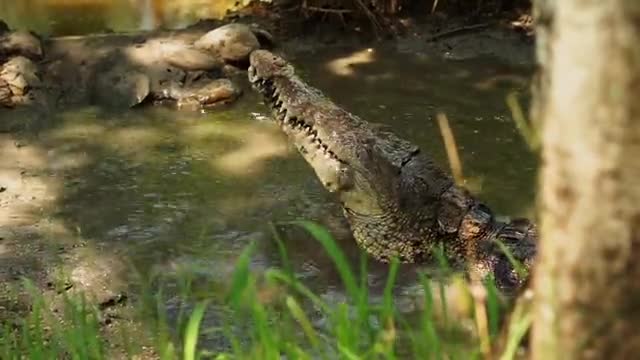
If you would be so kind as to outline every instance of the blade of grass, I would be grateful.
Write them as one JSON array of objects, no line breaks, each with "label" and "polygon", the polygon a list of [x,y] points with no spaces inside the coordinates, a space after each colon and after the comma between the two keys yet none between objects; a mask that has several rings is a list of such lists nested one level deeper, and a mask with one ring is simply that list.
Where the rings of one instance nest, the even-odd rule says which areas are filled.
[{"label": "blade of grass", "polygon": [[43,315],[43,310],[46,309],[46,304],[43,297],[40,294],[36,286],[29,279],[23,278],[22,280],[23,286],[30,296],[32,302],[31,311],[27,319],[23,324],[24,328],[25,344],[31,358],[39,359],[46,357],[46,350],[43,345],[45,341],[42,327]]},{"label": "blade of grass", "polygon": [[265,309],[260,302],[254,300],[253,302],[252,313],[254,321],[254,325],[257,331],[259,343],[263,349],[265,359],[279,359],[280,355],[276,339],[277,334],[270,329],[268,315]]},{"label": "blade of grass", "polygon": [[[424,293],[424,302],[421,322],[424,335],[424,348],[429,355],[433,353],[436,359],[442,358],[441,349],[441,341],[437,333],[434,323],[433,316],[434,302],[432,289],[426,276],[420,272],[419,277]],[[439,287],[441,298],[441,302],[444,304],[443,307],[445,323],[446,325],[446,301],[445,296],[444,287],[441,283]]]},{"label": "blade of grass", "polygon": [[208,305],[208,301],[202,301],[197,304],[194,309],[189,318],[184,337],[184,345],[183,358],[186,360],[195,360],[196,358],[197,344],[200,326],[205,312]]},{"label": "blade of grass", "polygon": [[500,360],[511,360],[515,358],[518,347],[521,343],[528,330],[532,324],[533,318],[529,313],[521,318],[515,323],[509,336],[507,346],[504,353],[500,358]]},{"label": "blade of grass", "polygon": [[399,267],[399,260],[394,257],[391,262],[389,268],[387,279],[383,293],[383,318],[387,321],[393,318],[394,311],[393,302],[393,289],[395,285],[396,280]]},{"label": "blade of grass", "polygon": [[305,313],[300,306],[293,297],[287,296],[286,300],[286,304],[290,312],[293,317],[298,323],[302,328],[305,334],[312,346],[316,349],[318,348],[319,342],[314,329],[311,323]]},{"label": "blade of grass", "polygon": [[382,320],[383,326],[382,339],[382,343],[377,343],[381,346],[381,351],[387,359],[395,359],[394,346],[396,336],[394,306],[393,290],[397,276],[397,274],[399,267],[399,260],[394,257],[391,261],[383,294]]},{"label": "blade of grass", "polygon": [[[441,305],[442,309],[443,321],[446,328],[448,325],[448,312],[447,303],[445,300],[446,296],[446,292],[445,285],[442,281],[438,281],[439,292]],[[449,266],[448,261],[444,253],[444,248],[442,244],[440,244],[434,253],[439,265],[440,269],[447,273],[451,271]],[[425,285],[423,282],[423,286]]]},{"label": "blade of grass", "polygon": [[[164,290],[163,286],[159,286],[156,294],[148,296],[147,299],[150,308],[154,308],[156,312],[150,316],[157,317],[155,321],[155,328],[156,334],[155,338],[161,360],[171,360],[176,358],[176,348],[169,333],[168,326],[168,319],[163,307],[164,300],[163,299]],[[146,308],[142,310],[146,312]]]},{"label": "blade of grass", "polygon": [[491,350],[492,352],[489,332],[488,318],[485,303],[486,305],[486,289],[481,284],[479,280],[475,279],[470,286],[474,305],[474,312],[477,330],[480,341],[480,348],[484,358],[487,359],[492,359]]},{"label": "blade of grass", "polygon": [[178,292],[180,301],[180,306],[179,304],[176,323],[178,328],[183,328],[188,318],[186,313],[187,309],[186,302],[189,296],[192,292],[193,278],[193,274],[189,271],[180,270],[176,280],[178,288]]},{"label": "blade of grass", "polygon": [[507,95],[506,102],[512,114],[512,118],[517,128],[531,151],[539,151],[541,144],[538,132],[534,127],[529,125],[518,101],[516,92],[512,92]]},{"label": "blade of grass", "polygon": [[433,0],[431,11],[432,15],[435,12],[438,5],[438,0]]},{"label": "blade of grass", "polygon": [[353,272],[344,254],[340,249],[329,232],[321,226],[315,223],[308,221],[296,221],[291,223],[300,226],[309,232],[324,248],[333,261],[336,266],[347,291],[347,293],[352,299],[357,301],[359,292],[359,289]]},{"label": "blade of grass", "polygon": [[451,129],[448,119],[444,113],[437,113],[437,119],[449,161],[453,177],[457,185],[463,185],[464,179],[462,169],[462,165],[457,148],[455,138]]},{"label": "blade of grass", "polygon": [[330,320],[333,326],[333,330],[337,343],[338,347],[347,352],[352,353],[358,349],[359,332],[359,328],[358,324],[354,324],[349,312],[349,305],[345,303],[340,303],[329,313],[330,317]]},{"label": "blade of grass", "polygon": [[345,347],[339,343],[338,344],[338,349],[347,359],[354,360],[359,360],[362,358],[356,354],[353,353],[350,349]]},{"label": "blade of grass", "polygon": [[365,253],[361,253],[360,260],[360,281],[358,289],[359,295],[357,306],[358,320],[356,325],[361,328],[364,336],[366,336],[366,341],[371,342],[375,341],[375,330],[369,326],[369,319],[371,311],[372,310],[370,305],[369,298],[368,273],[368,258]]},{"label": "blade of grass", "polygon": [[289,286],[312,301],[312,303],[326,313],[330,313],[331,309],[320,297],[315,294],[307,287],[298,281],[294,278],[290,278],[287,274],[277,269],[269,269],[264,275],[269,279],[276,280],[281,282]]},{"label": "blade of grass", "polygon": [[492,339],[499,333],[500,321],[500,317],[501,305],[499,296],[499,292],[495,284],[495,281],[491,275],[485,284],[487,296],[487,310],[489,321],[489,325],[490,335]]},{"label": "blade of grass", "polygon": [[507,336],[507,342],[505,350],[499,360],[510,360],[515,358],[518,348],[530,327],[533,321],[531,310],[533,295],[532,290],[527,290],[519,298],[513,311],[509,322]]},{"label": "blade of grass", "polygon": [[524,279],[528,277],[528,270],[515,258],[510,250],[504,243],[497,239],[496,238],[495,242],[499,247],[501,251],[505,254],[511,265],[515,270],[520,278]]},{"label": "blade of grass", "polygon": [[294,273],[289,260],[285,245],[274,223],[270,222],[269,226],[277,245],[278,249],[279,255],[283,264],[283,268],[284,268],[288,275],[293,277]]},{"label": "blade of grass", "polygon": [[235,308],[237,308],[241,302],[244,293],[250,281],[250,259],[255,247],[255,243],[253,242],[245,248],[237,260],[235,270],[232,278],[230,290],[227,296],[227,302],[231,304]]}]

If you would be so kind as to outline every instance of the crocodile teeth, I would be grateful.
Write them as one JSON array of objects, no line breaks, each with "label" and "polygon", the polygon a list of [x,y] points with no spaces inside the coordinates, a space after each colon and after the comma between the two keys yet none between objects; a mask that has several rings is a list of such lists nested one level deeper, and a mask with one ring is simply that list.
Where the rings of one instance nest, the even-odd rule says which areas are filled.
[{"label": "crocodile teeth", "polygon": [[315,147],[317,151],[322,151],[325,158],[335,160],[341,163],[341,161],[318,136],[318,131],[311,125],[307,124],[304,120],[292,115],[281,97],[282,93],[274,84],[272,80],[262,79],[255,75],[250,80],[265,98],[273,110],[273,115],[279,122],[280,127],[284,130],[304,131],[309,142]]}]

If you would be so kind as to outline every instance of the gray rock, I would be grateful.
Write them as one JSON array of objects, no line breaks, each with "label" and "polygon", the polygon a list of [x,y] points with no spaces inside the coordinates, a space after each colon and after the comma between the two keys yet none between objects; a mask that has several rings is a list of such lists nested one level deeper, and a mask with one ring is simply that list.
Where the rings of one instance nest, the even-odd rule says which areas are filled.
[{"label": "gray rock", "polygon": [[133,69],[116,68],[103,76],[99,77],[96,85],[95,94],[96,99],[99,103],[119,108],[132,107],[140,103],[146,99],[150,92],[151,85],[149,76]]},{"label": "gray rock", "polygon": [[227,24],[211,31],[204,35],[193,44],[198,48],[215,54],[219,54],[221,58],[227,61],[246,61],[250,53],[260,47],[260,43],[249,26],[242,24]]},{"label": "gray rock", "polygon": [[20,55],[35,60],[40,60],[43,56],[43,52],[42,45],[39,39],[31,33],[26,31],[17,31],[2,35],[0,38],[0,55],[10,56],[11,55]]},{"label": "gray rock", "polygon": [[5,33],[10,31],[10,29],[8,25],[4,21],[0,20],[0,35],[1,35]]},{"label": "gray rock", "polygon": [[219,57],[211,53],[190,47],[185,47],[185,48],[164,54],[164,59],[168,64],[187,71],[210,71],[216,69],[220,69],[224,63]]}]

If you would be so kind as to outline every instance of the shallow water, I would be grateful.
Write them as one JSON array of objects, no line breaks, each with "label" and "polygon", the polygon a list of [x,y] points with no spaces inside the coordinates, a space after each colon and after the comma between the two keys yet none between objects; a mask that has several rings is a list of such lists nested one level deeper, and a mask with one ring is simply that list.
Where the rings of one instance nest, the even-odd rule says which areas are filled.
[{"label": "shallow water", "polygon": [[[238,255],[253,240],[259,247],[251,266],[257,271],[280,262],[269,224],[299,219],[318,221],[330,229],[356,266],[360,254],[351,238],[338,206],[321,186],[311,170],[267,116],[267,110],[243,79],[245,93],[236,104],[201,114],[160,107],[114,112],[91,107],[73,108],[45,117],[45,126],[33,126],[26,134],[30,146],[37,146],[51,159],[41,173],[62,181],[54,206],[43,210],[43,215],[60,221],[101,250],[119,254],[143,274],[189,272],[215,283],[227,283]],[[433,57],[390,49],[324,48],[309,52],[288,54],[304,78],[352,112],[369,121],[390,124],[399,135],[416,143],[445,168],[448,163],[435,115],[439,110],[447,114],[459,148],[468,187],[500,215],[530,216],[534,198],[536,159],[527,149],[510,116],[504,98],[513,89],[526,93],[530,69],[501,65],[494,59],[478,59],[461,62],[444,62]],[[283,227],[285,242],[299,277],[319,293],[333,299],[341,299],[340,283],[328,257],[318,250],[320,245],[301,231]],[[64,17],[53,14],[41,28],[54,34],[71,34],[105,30],[93,20],[87,20],[94,28],[77,26],[64,30]],[[386,266],[372,261],[369,278],[374,298],[384,285]],[[402,266],[400,285],[409,287],[414,283],[416,266]],[[121,26],[104,25],[117,30],[145,29],[141,16]],[[8,20],[31,28],[30,22],[19,16],[17,4]],[[12,6],[0,5],[0,18]],[[176,17],[166,24],[181,24]]]},{"label": "shallow water", "polygon": [[[321,186],[308,166],[287,143],[284,136],[268,118],[266,110],[254,93],[247,89],[237,104],[202,114],[176,111],[168,108],[145,108],[119,113],[89,107],[69,109],[54,116],[38,131],[34,142],[56,160],[49,164],[50,171],[67,179],[50,216],[63,221],[70,228],[77,228],[97,245],[126,253],[141,271],[168,271],[184,265],[204,272],[207,276],[225,278],[239,252],[253,239],[263,245],[253,264],[258,268],[277,262],[277,250],[270,241],[269,223],[303,219],[318,221],[329,227],[356,262],[358,253],[336,203]],[[349,110],[367,120],[391,125],[399,135],[412,141],[431,154],[444,167],[448,166],[439,130],[433,115],[439,110],[448,114],[459,149],[469,187],[499,214],[512,216],[529,215],[534,193],[535,159],[526,148],[511,120],[503,98],[507,92],[521,86],[508,82],[489,87],[492,78],[525,78],[526,69],[514,69],[480,61],[449,63],[402,54],[393,54],[387,49],[373,50],[373,62],[350,67],[353,73],[336,75],[336,61],[353,55],[354,50],[334,49],[312,54],[291,56],[303,76]],[[304,276],[319,277],[313,284],[329,288],[336,284],[328,258],[318,251],[316,242],[296,232],[286,244]],[[384,276],[384,266],[379,266],[378,276]]]}]

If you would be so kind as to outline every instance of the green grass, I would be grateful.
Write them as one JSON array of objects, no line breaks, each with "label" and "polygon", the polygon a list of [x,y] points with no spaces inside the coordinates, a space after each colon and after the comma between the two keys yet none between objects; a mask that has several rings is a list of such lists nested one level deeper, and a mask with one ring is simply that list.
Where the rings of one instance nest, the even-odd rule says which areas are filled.
[{"label": "green grass", "polygon": [[59,315],[50,312],[38,290],[29,283],[25,281],[25,288],[31,295],[32,299],[31,310],[26,317],[0,323],[0,359],[6,360],[21,359],[57,359],[63,356],[69,359],[105,359],[105,347],[99,330],[98,313],[89,305],[83,296],[69,297],[63,296],[63,313]]},{"label": "green grass", "polygon": [[[162,359],[281,359],[284,355],[288,359],[469,359],[489,357],[480,347],[483,334],[475,326],[474,316],[486,313],[489,330],[487,342],[505,344],[504,351],[493,350],[492,356],[507,360],[515,357],[519,345],[529,326],[531,320],[527,311],[520,309],[509,318],[507,334],[500,331],[505,306],[492,283],[485,284],[484,302],[469,301],[471,310],[466,318],[456,313],[446,300],[447,288],[421,275],[421,303],[418,310],[407,313],[400,312],[394,301],[394,292],[399,266],[395,261],[390,264],[382,298],[376,302],[370,295],[366,277],[367,260],[363,258],[356,272],[325,228],[309,222],[297,222],[289,225],[301,226],[313,235],[331,258],[343,282],[346,301],[332,302],[316,294],[295,276],[289,264],[285,247],[279,237],[275,236],[283,263],[281,268],[272,268],[263,273],[254,273],[250,267],[254,246],[249,246],[237,260],[233,275],[223,294],[194,291],[193,279],[186,277],[180,278],[177,285],[182,305],[176,319],[169,320],[164,305],[165,290],[160,286],[155,288],[149,284],[142,289],[139,303],[143,320],[154,341],[154,352]],[[65,297],[63,313],[53,315],[37,289],[27,283],[32,302],[28,316],[17,321],[0,323],[0,359],[108,359],[109,353],[98,321],[100,313],[81,296]],[[202,343],[213,339],[222,345],[215,349],[207,349]],[[215,326],[208,326],[207,315],[219,316]],[[463,288],[462,294],[470,294],[463,282],[457,281]],[[477,306],[482,306],[487,311],[477,312]]]}]

